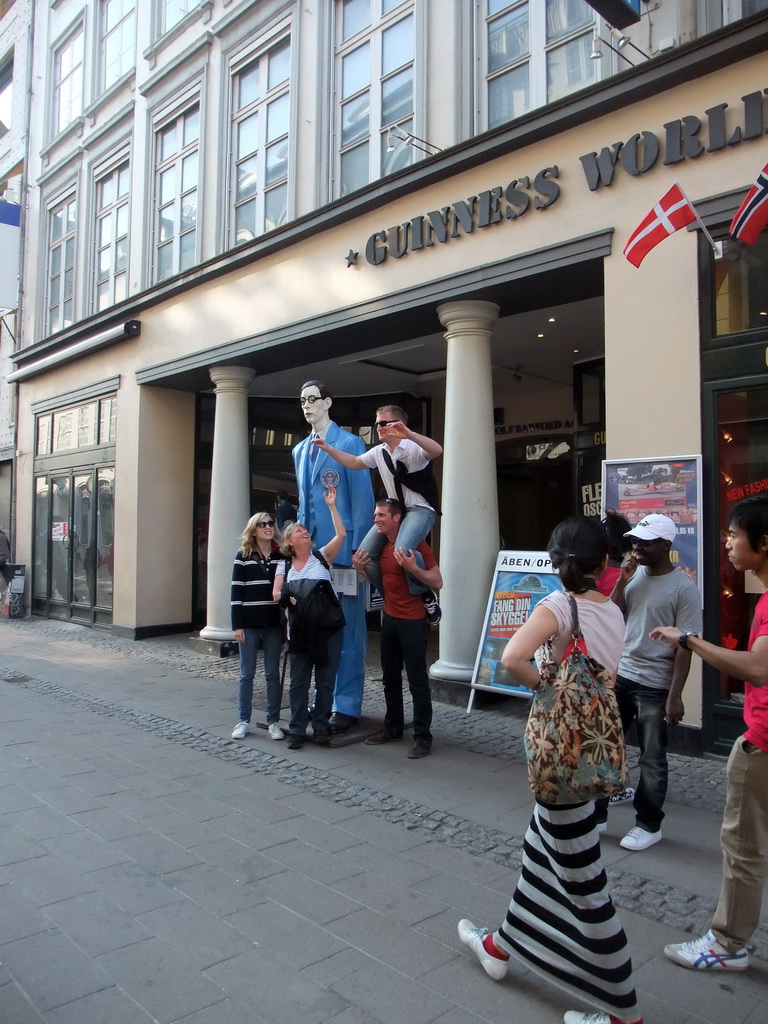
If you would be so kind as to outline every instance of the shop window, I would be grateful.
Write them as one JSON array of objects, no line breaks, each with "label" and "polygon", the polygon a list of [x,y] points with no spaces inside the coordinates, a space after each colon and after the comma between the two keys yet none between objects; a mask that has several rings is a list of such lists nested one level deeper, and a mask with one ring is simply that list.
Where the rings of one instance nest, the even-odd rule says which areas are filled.
[{"label": "shop window", "polygon": [[84,64],[84,31],[81,23],[63,44],[54,51],[54,130],[57,135],[81,114],[83,106]]},{"label": "shop window", "polygon": [[414,44],[414,3],[397,3],[392,0],[340,0],[337,4],[337,137],[339,141],[337,175],[339,195],[346,195],[385,175],[413,163],[416,150],[404,140],[413,132],[415,107],[414,86],[415,49]]},{"label": "shop window", "polygon": [[194,265],[197,257],[198,185],[200,133],[200,106],[197,104],[165,123],[157,130],[155,138],[155,174],[154,281],[161,281]]},{"label": "shop window", "polygon": [[13,57],[0,68],[0,138],[10,130],[12,122],[13,96],[13,76],[14,64]]},{"label": "shop window", "polygon": [[232,203],[230,245],[240,244],[281,225],[287,220],[290,134],[290,41],[284,40],[234,73],[232,86],[233,108],[231,151],[233,155],[231,188]]},{"label": "shop window", "polygon": [[485,89],[482,94],[480,129],[496,127],[547,103],[552,102],[588,85],[597,80],[600,63],[590,59],[596,15],[584,0],[546,0],[546,5],[518,0],[483,0],[477,7],[483,22],[478,30],[486,45],[480,49],[480,66],[485,79]]},{"label": "shop window", "polygon": [[726,240],[724,258],[712,261],[713,292],[714,296],[713,333],[716,337],[751,330],[768,329],[768,231],[763,233],[754,246],[746,246]]},{"label": "shop window", "polygon": [[[718,523],[723,532],[728,528],[728,510],[737,500],[768,491],[768,385],[723,393],[717,396]],[[719,592],[717,596],[719,615],[719,635],[715,641],[727,649],[746,650],[754,607],[762,589],[752,573],[737,572],[728,560],[724,544],[720,544],[719,561]],[[744,697],[744,682],[719,672],[718,699],[742,706]]]},{"label": "shop window", "polygon": [[127,294],[128,271],[129,191],[129,163],[125,161],[96,180],[96,262],[93,286],[93,305],[96,310],[102,310],[125,298]]},{"label": "shop window", "polygon": [[53,333],[71,325],[74,321],[75,252],[76,202],[75,198],[69,198],[51,209],[49,213],[47,275],[47,304],[46,327],[48,333]]},{"label": "shop window", "polygon": [[135,45],[136,33],[135,0],[102,0],[101,9],[101,27],[102,89],[106,90],[135,66]]},{"label": "shop window", "polygon": [[36,457],[98,446],[114,445],[116,438],[116,397],[109,397],[38,415],[36,429]]}]

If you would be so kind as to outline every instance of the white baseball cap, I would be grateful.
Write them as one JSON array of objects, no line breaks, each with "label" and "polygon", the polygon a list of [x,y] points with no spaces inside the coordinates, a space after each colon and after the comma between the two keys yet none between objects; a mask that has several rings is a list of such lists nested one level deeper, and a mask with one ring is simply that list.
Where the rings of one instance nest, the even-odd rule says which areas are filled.
[{"label": "white baseball cap", "polygon": [[676,524],[667,516],[660,514],[652,514],[639,521],[634,528],[623,535],[627,537],[636,537],[642,540],[662,539],[672,542],[675,538],[678,532]]}]

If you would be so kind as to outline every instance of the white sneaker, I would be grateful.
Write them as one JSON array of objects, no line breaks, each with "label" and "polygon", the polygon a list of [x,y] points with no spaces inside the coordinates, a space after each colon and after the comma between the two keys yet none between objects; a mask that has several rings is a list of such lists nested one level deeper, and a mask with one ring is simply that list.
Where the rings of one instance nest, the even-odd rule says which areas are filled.
[{"label": "white sneaker", "polygon": [[654,832],[650,832],[639,826],[634,826],[620,842],[620,846],[628,850],[635,852],[644,850],[652,846],[661,841],[662,835],[661,831]]},{"label": "white sneaker", "polygon": [[[570,1010],[565,1012],[564,1017],[564,1024],[622,1024],[621,1020],[603,1011],[593,1011],[589,1012]],[[643,1024],[642,1018],[638,1018],[631,1024]]]},{"label": "white sneaker", "polygon": [[270,737],[274,740],[284,740],[284,733],[278,722],[274,722],[268,725],[268,730]]},{"label": "white sneaker", "polygon": [[232,738],[239,739],[244,739],[251,731],[249,722],[244,721],[240,721],[233,730],[232,734]]},{"label": "white sneaker", "polygon": [[637,791],[632,787],[626,787],[619,792],[612,795],[609,799],[609,805],[613,806],[633,801]]},{"label": "white sneaker", "polygon": [[711,930],[703,936],[695,940],[678,944],[665,945],[664,952],[668,958],[678,964],[687,968],[702,970],[745,970],[749,965],[749,956],[746,947],[731,955],[715,938]]},{"label": "white sneaker", "polygon": [[482,941],[489,933],[488,928],[478,928],[470,920],[462,919],[458,924],[458,934],[461,941],[473,951],[488,975],[495,980],[502,980],[507,971],[508,961],[491,955],[486,951]]}]

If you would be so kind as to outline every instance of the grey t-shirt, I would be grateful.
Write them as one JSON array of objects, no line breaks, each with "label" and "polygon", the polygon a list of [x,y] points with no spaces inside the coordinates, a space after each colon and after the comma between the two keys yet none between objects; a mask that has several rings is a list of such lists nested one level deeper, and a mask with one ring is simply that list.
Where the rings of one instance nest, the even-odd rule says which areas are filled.
[{"label": "grey t-shirt", "polygon": [[702,628],[701,602],[698,588],[688,576],[678,569],[660,576],[649,576],[645,566],[639,566],[624,590],[625,610],[625,645],[618,669],[618,674],[647,687],[668,690],[671,684],[676,650],[649,638],[649,633],[657,626],[675,626],[683,630],[700,632]]}]

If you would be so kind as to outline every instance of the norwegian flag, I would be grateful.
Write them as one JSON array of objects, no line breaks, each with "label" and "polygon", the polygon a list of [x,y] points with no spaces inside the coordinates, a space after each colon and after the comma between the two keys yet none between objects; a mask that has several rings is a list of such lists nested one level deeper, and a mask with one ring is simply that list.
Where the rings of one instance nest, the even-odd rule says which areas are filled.
[{"label": "norwegian flag", "polygon": [[750,245],[755,244],[761,233],[768,223],[768,164],[760,174],[734,217],[729,229],[730,236]]},{"label": "norwegian flag", "polygon": [[653,208],[631,235],[623,251],[628,261],[638,268],[648,252],[667,237],[696,219],[696,215],[690,203],[676,183]]}]

